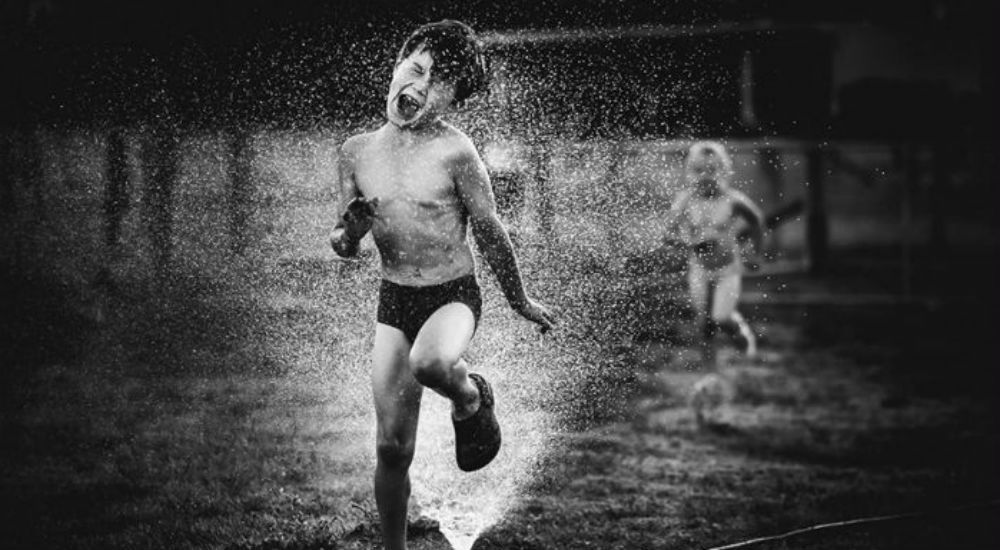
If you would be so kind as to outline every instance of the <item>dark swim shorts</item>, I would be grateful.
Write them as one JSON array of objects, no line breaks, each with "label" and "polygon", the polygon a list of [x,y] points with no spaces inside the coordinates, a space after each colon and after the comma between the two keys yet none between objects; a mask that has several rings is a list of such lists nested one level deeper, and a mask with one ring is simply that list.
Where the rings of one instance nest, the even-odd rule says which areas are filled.
[{"label": "dark swim shorts", "polygon": [[404,286],[383,279],[380,287],[377,322],[400,329],[412,344],[420,329],[433,313],[443,306],[452,303],[461,303],[466,305],[472,310],[477,327],[481,316],[482,302],[479,286],[474,275],[470,274],[438,285],[424,286]]}]

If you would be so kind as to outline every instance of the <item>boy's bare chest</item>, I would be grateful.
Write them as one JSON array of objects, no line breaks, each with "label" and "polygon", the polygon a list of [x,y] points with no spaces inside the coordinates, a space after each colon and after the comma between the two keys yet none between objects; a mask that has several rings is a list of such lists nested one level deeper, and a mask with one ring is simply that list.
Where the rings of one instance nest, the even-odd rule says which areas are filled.
[{"label": "boy's bare chest", "polygon": [[400,199],[437,201],[450,199],[455,196],[454,182],[446,164],[440,157],[414,152],[375,151],[363,156],[356,167],[356,180],[360,191],[367,197],[380,197],[380,200],[393,199]]},{"label": "boy's bare chest", "polygon": [[688,206],[687,213],[693,225],[701,227],[711,227],[722,228],[729,225],[732,220],[732,206],[729,200],[724,199],[697,199],[692,201]]}]

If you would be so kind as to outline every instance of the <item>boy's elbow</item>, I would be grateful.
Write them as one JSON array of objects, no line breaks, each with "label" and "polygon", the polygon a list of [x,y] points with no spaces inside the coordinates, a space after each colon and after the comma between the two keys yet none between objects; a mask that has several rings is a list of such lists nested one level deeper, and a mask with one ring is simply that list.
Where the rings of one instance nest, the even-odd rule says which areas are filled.
[{"label": "boy's elbow", "polygon": [[357,246],[352,248],[341,244],[334,243],[333,248],[335,252],[339,257],[347,259],[351,259],[357,257],[359,251]]},{"label": "boy's elbow", "polygon": [[352,248],[348,247],[341,243],[337,242],[333,242],[332,247],[334,251],[339,257],[347,259],[353,258],[357,256],[358,252],[357,247]]},{"label": "boy's elbow", "polygon": [[338,228],[332,233],[330,240],[331,247],[337,255],[343,258],[353,258],[357,256],[359,251],[359,243],[352,240],[347,237],[344,230]]},{"label": "boy's elbow", "polygon": [[508,240],[509,236],[502,223],[498,220],[493,221],[487,220],[472,225],[473,236],[480,248],[486,251],[495,250]]}]

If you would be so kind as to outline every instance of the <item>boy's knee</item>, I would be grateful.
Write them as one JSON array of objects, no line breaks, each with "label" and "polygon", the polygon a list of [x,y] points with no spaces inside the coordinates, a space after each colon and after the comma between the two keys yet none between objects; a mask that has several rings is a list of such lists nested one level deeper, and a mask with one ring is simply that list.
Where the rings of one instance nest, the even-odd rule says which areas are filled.
[{"label": "boy's knee", "polygon": [[437,354],[415,350],[410,354],[410,365],[413,375],[419,383],[427,387],[439,387],[447,381],[450,367],[452,362]]},{"label": "boy's knee", "polygon": [[392,468],[408,468],[414,456],[415,448],[413,442],[408,443],[395,439],[382,439],[380,438],[377,443],[376,453],[378,461],[383,465]]}]

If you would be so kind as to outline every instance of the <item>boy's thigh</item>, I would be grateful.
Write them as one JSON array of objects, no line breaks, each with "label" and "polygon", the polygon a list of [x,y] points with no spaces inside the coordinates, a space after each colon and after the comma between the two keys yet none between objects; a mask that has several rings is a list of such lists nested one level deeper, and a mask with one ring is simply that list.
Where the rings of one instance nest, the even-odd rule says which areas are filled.
[{"label": "boy's thigh", "polygon": [[444,305],[434,311],[420,329],[414,341],[411,354],[426,357],[431,356],[447,361],[457,361],[468,348],[476,329],[476,318],[471,308],[467,304],[459,302],[453,302]]},{"label": "boy's thigh", "polygon": [[693,261],[688,269],[688,275],[687,279],[689,296],[696,314],[706,314],[709,288],[711,281],[711,276],[708,271]]},{"label": "boy's thigh", "polygon": [[736,308],[741,290],[741,276],[738,274],[731,274],[720,277],[717,283],[713,297],[712,310],[712,318],[716,321],[722,321],[730,318]]},{"label": "boy's thigh", "polygon": [[409,367],[410,343],[400,329],[377,323],[375,334],[371,378],[377,420],[380,433],[405,438],[412,436],[416,426],[422,392],[422,387],[415,379]]}]

